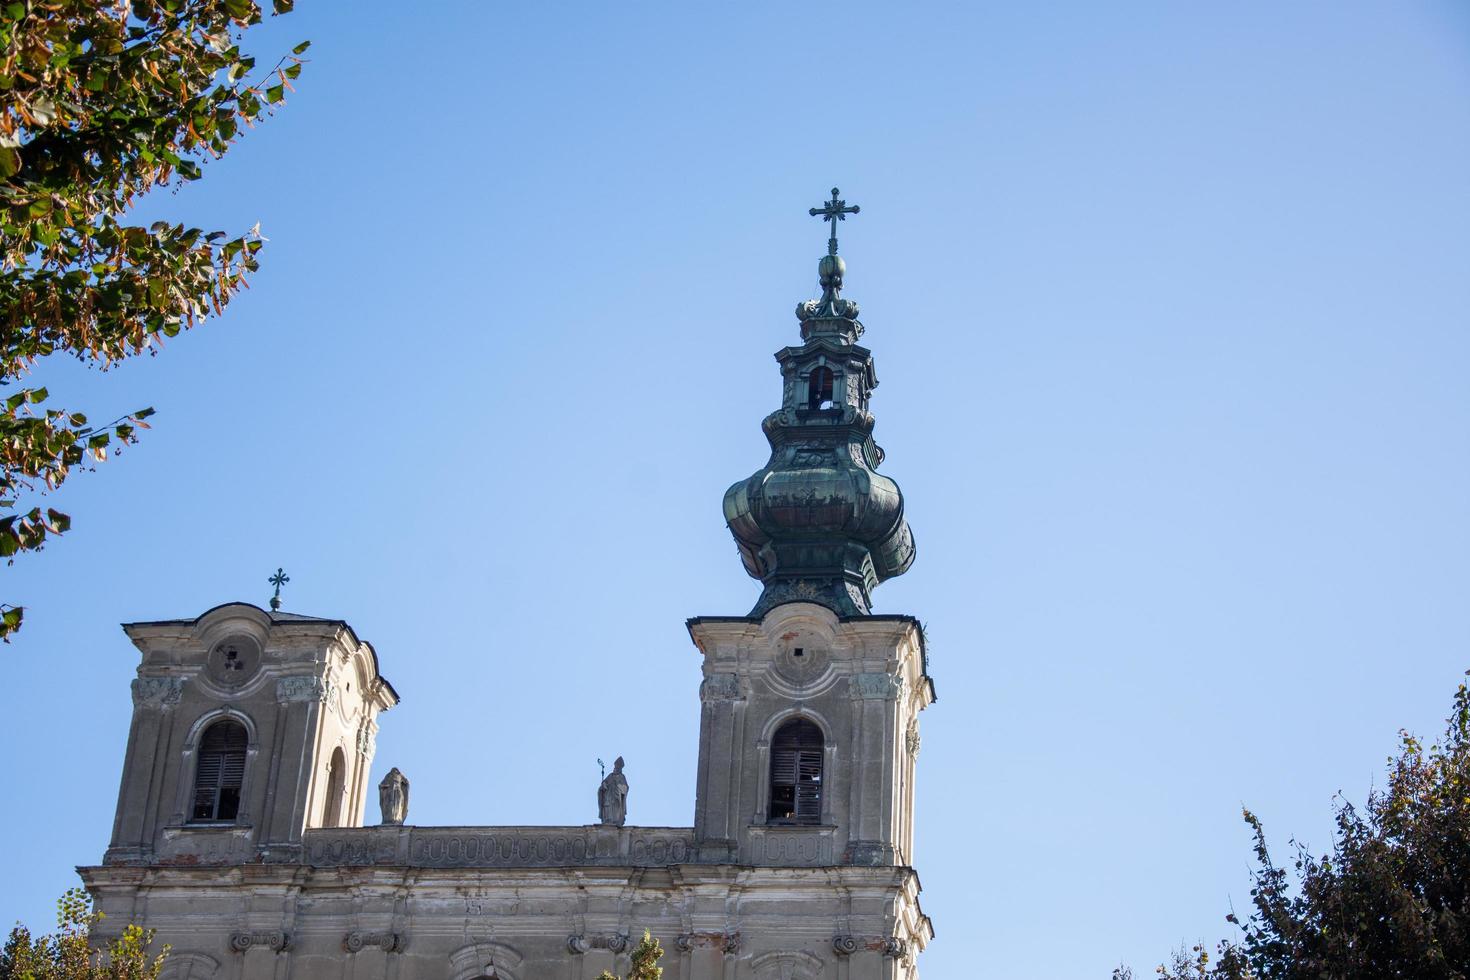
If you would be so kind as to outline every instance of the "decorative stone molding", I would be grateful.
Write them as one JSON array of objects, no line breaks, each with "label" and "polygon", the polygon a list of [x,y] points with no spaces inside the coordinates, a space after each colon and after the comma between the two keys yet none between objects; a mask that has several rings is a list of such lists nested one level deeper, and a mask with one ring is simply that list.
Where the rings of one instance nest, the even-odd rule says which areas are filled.
[{"label": "decorative stone molding", "polygon": [[854,699],[894,699],[901,693],[903,684],[902,677],[886,673],[859,673],[852,676],[851,691]]},{"label": "decorative stone molding", "polygon": [[276,700],[281,703],[323,701],[327,694],[327,686],[320,678],[312,676],[290,676],[281,678],[277,681]]},{"label": "decorative stone molding", "polygon": [[370,723],[366,723],[358,728],[356,736],[356,752],[363,757],[370,757],[374,754],[375,748],[374,732]]},{"label": "decorative stone molding", "polygon": [[504,943],[487,940],[482,940],[462,947],[449,956],[450,966],[449,980],[481,980],[486,977],[514,980],[519,974],[510,973],[508,969],[518,967],[524,958],[515,948]]},{"label": "decorative stone molding", "polygon": [[807,687],[824,678],[829,660],[828,653],[819,646],[806,646],[800,649],[801,656],[797,656],[797,647],[787,647],[778,652],[775,659],[775,669],[786,682],[800,689]]},{"label": "decorative stone molding", "polygon": [[741,933],[713,932],[693,932],[677,935],[675,942],[675,947],[681,951],[688,952],[698,949],[718,949],[729,956],[739,953],[741,942]]},{"label": "decorative stone molding", "polygon": [[902,958],[907,955],[907,941],[896,937],[878,936],[836,935],[833,939],[833,948],[836,953],[843,956],[849,956],[859,952],[878,952],[887,957]]},{"label": "decorative stone molding", "polygon": [[567,945],[570,952],[576,954],[584,954],[594,949],[603,949],[608,950],[615,954],[621,954],[627,949],[629,942],[629,934],[613,934],[581,935],[575,934],[568,937]]},{"label": "decorative stone molding", "polygon": [[700,686],[700,697],[703,702],[728,701],[742,700],[744,696],[738,676],[732,673],[716,673],[706,677]]},{"label": "decorative stone molding", "polygon": [[170,952],[159,975],[160,980],[209,980],[214,977],[220,963],[212,957],[199,952]]},{"label": "decorative stone molding", "polygon": [[144,677],[134,679],[131,685],[132,697],[135,708],[151,707],[168,709],[180,701],[185,679],[178,677]]},{"label": "decorative stone molding", "polygon": [[835,828],[829,826],[767,825],[749,827],[748,832],[749,855],[754,864],[771,867],[799,867],[828,866],[839,863],[835,858]]},{"label": "decorative stone molding", "polygon": [[921,738],[917,718],[913,718],[909,722],[906,729],[905,738],[906,746],[909,756],[916,758],[920,750],[921,744]]},{"label": "decorative stone molding", "polygon": [[749,965],[753,975],[761,980],[814,980],[822,974],[824,965],[822,959],[808,951],[785,950],[768,952],[757,956],[750,961]]},{"label": "decorative stone molding", "polygon": [[354,828],[326,828],[307,830],[304,839],[307,861],[319,867],[391,864],[431,868],[612,866],[659,867],[693,861],[696,854],[692,828],[613,828],[614,834],[597,827],[554,827],[454,828],[389,826]]},{"label": "decorative stone molding", "polygon": [[399,952],[404,948],[404,937],[398,933],[371,933],[356,931],[352,931],[345,934],[343,942],[343,947],[346,952],[356,953],[368,947],[379,947],[388,953]]},{"label": "decorative stone molding", "polygon": [[287,950],[290,946],[290,934],[277,930],[275,931],[243,932],[234,932],[230,938],[230,947],[234,952],[243,953],[252,948],[261,947],[268,948],[274,952],[279,953]]}]

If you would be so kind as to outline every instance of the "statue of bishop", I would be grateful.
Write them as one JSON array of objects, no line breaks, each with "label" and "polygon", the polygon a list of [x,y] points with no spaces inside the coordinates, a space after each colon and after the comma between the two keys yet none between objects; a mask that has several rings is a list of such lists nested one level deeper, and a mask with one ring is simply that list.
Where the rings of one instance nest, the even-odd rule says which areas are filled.
[{"label": "statue of bishop", "polygon": [[623,774],[624,761],[621,756],[615,760],[613,771],[605,776],[598,790],[598,802],[600,823],[605,826],[623,826],[626,819],[626,799],[629,787],[627,780]]}]

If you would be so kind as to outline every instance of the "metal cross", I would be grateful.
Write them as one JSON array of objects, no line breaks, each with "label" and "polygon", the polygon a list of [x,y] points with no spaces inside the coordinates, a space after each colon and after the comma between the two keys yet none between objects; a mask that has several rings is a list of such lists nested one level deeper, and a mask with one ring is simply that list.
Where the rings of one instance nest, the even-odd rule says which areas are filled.
[{"label": "metal cross", "polygon": [[283,568],[278,567],[277,572],[268,578],[268,583],[274,585],[275,589],[274,594],[270,601],[270,606],[273,611],[279,610],[281,606],[281,602],[280,595],[282,586],[290,581],[289,577],[285,574]]},{"label": "metal cross", "polygon": [[828,254],[836,256],[838,252],[837,221],[845,221],[846,214],[858,214],[860,210],[858,205],[847,206],[845,201],[839,198],[839,188],[833,187],[831,200],[824,203],[823,208],[811,208],[808,213],[812,216],[822,216],[823,220],[831,222],[831,234],[828,244]]}]

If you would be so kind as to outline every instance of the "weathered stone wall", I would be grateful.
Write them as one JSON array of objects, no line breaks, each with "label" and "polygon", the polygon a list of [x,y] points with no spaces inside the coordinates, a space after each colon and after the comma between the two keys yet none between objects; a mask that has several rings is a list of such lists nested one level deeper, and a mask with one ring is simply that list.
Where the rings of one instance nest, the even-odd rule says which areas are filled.
[{"label": "weathered stone wall", "polygon": [[[482,868],[440,868],[373,866],[238,865],[218,868],[94,867],[81,870],[105,914],[104,928],[119,929],[128,922],[143,922],[173,948],[164,980],[306,980],[472,980],[489,975],[506,980],[591,980],[603,970],[626,971],[628,955],[645,928],[663,942],[665,980],[913,980],[916,954],[930,936],[917,902],[918,878],[907,868],[842,867],[773,869],[691,865]],[[481,837],[526,839],[501,828],[480,828]],[[628,828],[630,841],[641,838],[640,828]]]}]

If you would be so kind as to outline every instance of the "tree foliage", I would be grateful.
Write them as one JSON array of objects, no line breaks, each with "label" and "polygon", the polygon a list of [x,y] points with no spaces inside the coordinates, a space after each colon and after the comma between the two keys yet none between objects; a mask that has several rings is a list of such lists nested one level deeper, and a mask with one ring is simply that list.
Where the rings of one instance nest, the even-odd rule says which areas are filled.
[{"label": "tree foliage", "polygon": [[[240,51],[240,35],[263,16],[254,0],[0,0],[0,385],[15,389],[0,401],[0,558],[39,548],[71,524],[65,515],[36,503],[34,498],[58,487],[75,467],[93,465],[132,440],[152,409],[132,412],[107,425],[91,426],[84,414],[49,406],[47,389],[21,383],[38,360],[62,352],[104,370],[126,358],[156,351],[166,339],[222,310],[258,265],[259,230],[234,236],[161,221],[146,227],[126,222],[127,211],[147,191],[200,178],[203,163],[223,155],[238,136],[282,102],[302,68],[303,42],[262,78],[251,79],[256,60]],[[0,616],[0,639],[20,627],[22,609],[6,606]],[[289,12],[295,0],[273,0],[275,13]]]},{"label": "tree foliage", "polygon": [[[1342,800],[1337,803],[1332,853],[1316,856],[1295,841],[1290,871],[1274,862],[1262,824],[1251,812],[1243,813],[1254,834],[1253,912],[1243,921],[1233,914],[1226,918],[1241,929],[1238,938],[1220,943],[1214,959],[1203,945],[1181,952],[1156,972],[1165,980],[1359,980],[1366,978],[1412,978],[1416,980],[1467,980],[1470,976],[1470,689],[1459,686],[1442,741],[1429,745],[1402,731],[1400,753],[1390,761],[1386,786],[1372,793],[1361,810]],[[1114,977],[1129,975],[1121,968]]]},{"label": "tree foliage", "polygon": [[89,931],[103,918],[101,913],[93,911],[85,891],[79,888],[70,890],[58,901],[58,933],[33,938],[24,927],[16,926],[0,953],[0,980],[157,980],[168,951],[166,946],[156,955],[149,952],[154,933],[131,924],[104,949],[94,949],[89,943]]},{"label": "tree foliage", "polygon": [[[664,970],[656,964],[664,953],[658,940],[653,938],[647,929],[643,937],[631,955],[630,971],[624,980],[660,980]],[[620,980],[610,972],[604,971],[597,980]]]}]

